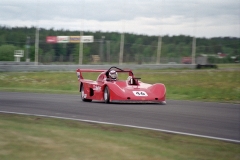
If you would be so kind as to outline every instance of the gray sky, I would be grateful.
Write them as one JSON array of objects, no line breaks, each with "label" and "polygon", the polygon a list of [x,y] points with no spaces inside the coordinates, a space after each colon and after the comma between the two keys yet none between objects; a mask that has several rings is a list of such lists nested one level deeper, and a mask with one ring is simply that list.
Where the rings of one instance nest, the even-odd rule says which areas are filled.
[{"label": "gray sky", "polygon": [[221,37],[225,36],[236,37],[240,37],[240,0],[37,0],[0,0],[0,25],[13,26],[25,26],[29,27],[34,26],[38,26],[44,28],[65,29],[74,30],[95,31],[112,31],[133,33],[151,35],[187,35],[199,37]]}]

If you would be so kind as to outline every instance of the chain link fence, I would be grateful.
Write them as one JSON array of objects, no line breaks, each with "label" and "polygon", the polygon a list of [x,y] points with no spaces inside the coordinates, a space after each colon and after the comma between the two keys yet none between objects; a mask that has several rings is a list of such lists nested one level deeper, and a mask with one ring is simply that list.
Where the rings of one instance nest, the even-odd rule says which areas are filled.
[{"label": "chain link fence", "polygon": [[[45,39],[42,38],[39,42],[38,57],[38,62],[41,64],[79,64],[79,52],[80,48],[78,43],[56,43],[52,44],[46,43]],[[83,53],[82,64],[119,64],[120,46],[120,41],[107,40],[99,39],[95,39],[93,43],[83,43]],[[123,60],[123,64],[157,64],[157,44],[148,45],[124,43],[124,47]],[[167,44],[163,42],[161,51],[160,60],[160,64],[191,64],[192,54],[192,48],[191,44],[187,45],[187,44],[182,45],[180,44]],[[1,54],[7,57],[1,61],[14,61],[14,50],[24,50],[24,57],[20,58],[21,62],[25,61],[30,60],[30,62],[35,62],[35,43],[34,39],[29,40],[31,41],[19,43],[9,42],[1,46],[2,50]],[[206,58],[202,57],[202,53],[209,53],[204,50],[212,47],[208,45],[205,46],[196,46],[196,54],[195,58],[196,60],[196,64],[200,63],[198,60],[201,56],[201,63],[210,63],[214,64],[219,63],[235,63],[239,62],[239,56],[234,59],[230,59],[234,56],[218,57],[218,54],[208,54]],[[6,53],[3,52],[6,50]],[[3,56],[0,58],[4,58]]]},{"label": "chain link fence", "polygon": [[[70,44],[66,43],[62,44],[48,44],[44,42],[40,42],[39,47],[39,63],[46,64],[79,64],[79,44]],[[96,40],[95,42],[91,43],[84,44],[83,51],[83,61],[82,59],[83,64],[118,64],[119,62],[120,43],[112,41],[106,41]],[[146,45],[128,44],[124,44],[123,63],[126,64],[156,64],[157,54],[157,46]],[[160,63],[166,64],[169,63],[182,63],[183,56],[173,57],[167,56],[165,52],[160,58]],[[191,56],[191,53],[188,54]]]}]

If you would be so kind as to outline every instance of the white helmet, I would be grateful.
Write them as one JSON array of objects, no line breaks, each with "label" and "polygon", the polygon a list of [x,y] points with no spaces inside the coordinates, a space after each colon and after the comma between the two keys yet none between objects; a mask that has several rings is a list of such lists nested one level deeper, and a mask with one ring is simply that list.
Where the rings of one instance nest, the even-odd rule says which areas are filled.
[{"label": "white helmet", "polygon": [[118,76],[116,71],[115,70],[111,70],[109,73],[110,78],[115,79],[117,79],[117,75]]}]

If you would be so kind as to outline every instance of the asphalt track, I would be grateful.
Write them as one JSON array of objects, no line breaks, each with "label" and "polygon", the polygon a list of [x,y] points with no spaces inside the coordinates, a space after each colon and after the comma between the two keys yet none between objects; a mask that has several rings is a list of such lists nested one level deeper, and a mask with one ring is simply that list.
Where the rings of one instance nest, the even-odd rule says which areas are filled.
[{"label": "asphalt track", "polygon": [[[151,104],[107,104],[100,102],[82,102],[79,95],[50,94],[30,93],[6,92],[0,92],[0,112],[5,113],[19,113],[33,115],[47,116],[59,118],[71,119],[89,122],[105,123],[141,128],[156,130],[160,131],[190,135],[211,138],[236,142],[240,143],[240,108],[239,104],[204,102],[188,101],[168,100],[167,105]],[[0,121],[1,119],[1,113],[0,115]]]}]

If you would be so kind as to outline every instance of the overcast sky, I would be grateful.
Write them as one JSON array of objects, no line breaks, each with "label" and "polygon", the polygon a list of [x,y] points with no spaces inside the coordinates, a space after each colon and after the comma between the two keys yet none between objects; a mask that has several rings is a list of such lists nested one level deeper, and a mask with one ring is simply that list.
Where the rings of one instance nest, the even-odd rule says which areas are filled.
[{"label": "overcast sky", "polygon": [[151,35],[185,35],[210,38],[211,37],[240,37],[240,0],[0,0],[0,25],[15,27],[16,26],[25,26],[29,27],[33,26],[37,26],[48,29],[50,28],[59,29],[79,30],[90,31],[112,31]]}]

